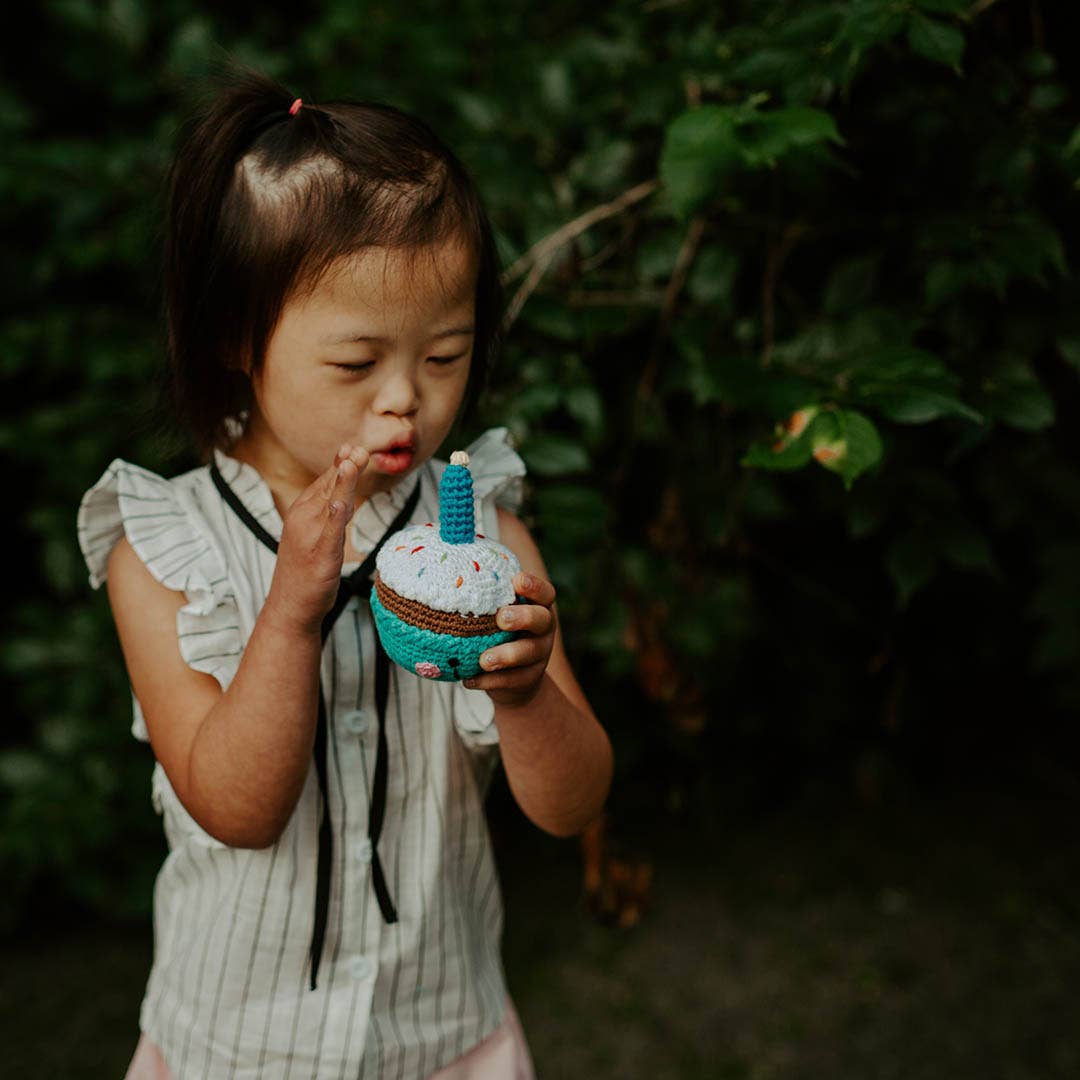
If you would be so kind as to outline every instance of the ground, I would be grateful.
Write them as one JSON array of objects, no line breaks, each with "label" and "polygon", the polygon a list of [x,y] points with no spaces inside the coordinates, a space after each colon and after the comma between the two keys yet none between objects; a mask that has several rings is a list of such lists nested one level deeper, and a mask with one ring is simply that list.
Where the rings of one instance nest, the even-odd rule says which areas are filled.
[{"label": "ground", "polygon": [[[501,820],[496,834],[507,905],[506,971],[541,1080],[631,1078],[694,1080],[937,1080],[1039,1080],[1080,1076],[1080,1029],[1075,988],[1080,972],[1080,912],[1075,803],[982,790],[903,805],[871,807],[833,800],[732,819],[706,838],[680,823],[637,838],[656,870],[653,904],[639,927],[625,932],[599,925],[582,909],[576,843],[549,838],[519,819]],[[13,1077],[120,1078],[137,1040],[137,1014],[150,953],[150,927],[83,925],[62,933],[33,931],[5,944],[0,977],[5,1073]]]}]

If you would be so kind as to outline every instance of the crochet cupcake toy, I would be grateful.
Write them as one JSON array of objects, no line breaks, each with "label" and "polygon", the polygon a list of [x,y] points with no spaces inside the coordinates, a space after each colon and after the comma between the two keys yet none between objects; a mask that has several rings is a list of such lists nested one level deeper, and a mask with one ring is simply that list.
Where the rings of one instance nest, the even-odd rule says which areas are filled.
[{"label": "crochet cupcake toy", "polygon": [[459,681],[482,673],[478,657],[488,649],[517,637],[521,632],[498,629],[495,616],[498,608],[519,601],[511,581],[522,568],[512,550],[475,532],[473,486],[467,452],[455,450],[441,478],[439,496],[440,524],[411,525],[389,536],[377,555],[371,606],[379,638],[390,659],[420,677],[442,681]]}]

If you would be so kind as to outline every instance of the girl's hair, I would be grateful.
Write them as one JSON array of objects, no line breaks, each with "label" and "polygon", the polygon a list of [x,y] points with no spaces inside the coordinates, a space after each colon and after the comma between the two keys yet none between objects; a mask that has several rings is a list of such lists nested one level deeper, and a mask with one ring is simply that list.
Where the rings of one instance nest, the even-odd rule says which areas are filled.
[{"label": "girl's hair", "polygon": [[294,96],[271,78],[233,62],[215,78],[216,92],[192,114],[180,132],[167,183],[163,278],[163,305],[174,417],[189,432],[204,463],[215,447],[226,449],[237,433],[228,420],[251,406],[251,385],[243,367],[259,372],[270,336],[288,298],[314,285],[335,259],[372,245],[396,249],[412,262],[428,245],[461,239],[474,254],[477,271],[474,346],[462,417],[468,423],[498,351],[504,300],[495,241],[475,183],[457,158],[424,122],[386,103],[339,101],[303,106],[290,115]]}]

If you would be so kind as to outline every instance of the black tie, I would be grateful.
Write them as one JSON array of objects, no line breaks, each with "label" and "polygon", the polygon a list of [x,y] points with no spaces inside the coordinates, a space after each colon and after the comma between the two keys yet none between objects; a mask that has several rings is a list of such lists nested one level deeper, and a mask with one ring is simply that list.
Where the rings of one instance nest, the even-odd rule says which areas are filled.
[{"label": "black tie", "polygon": [[[376,632],[376,701],[378,722],[376,759],[369,817],[368,834],[371,846],[372,883],[381,912],[387,923],[395,923],[398,917],[389,893],[377,846],[385,814],[388,760],[385,718],[389,679],[389,659]],[[315,912],[310,957],[311,976],[310,987],[314,991],[322,951],[328,914],[332,840],[330,806],[327,793],[327,727],[325,703],[320,679],[319,707],[314,748],[315,763],[323,806],[323,813],[319,831]],[[377,554],[389,536],[407,524],[418,503],[420,485],[418,481],[408,500],[359,568],[341,580],[334,603],[322,622],[321,635],[324,644],[338,617],[352,596],[369,599]],[[224,479],[215,464],[210,465],[210,475],[219,492],[256,537],[277,554],[278,542],[258,523]]]}]

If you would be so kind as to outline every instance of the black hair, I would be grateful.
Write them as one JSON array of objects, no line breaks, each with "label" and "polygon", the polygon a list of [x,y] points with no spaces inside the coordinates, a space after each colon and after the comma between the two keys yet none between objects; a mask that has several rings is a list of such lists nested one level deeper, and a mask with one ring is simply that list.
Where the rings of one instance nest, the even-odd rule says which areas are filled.
[{"label": "black hair", "polygon": [[157,408],[170,407],[174,418],[190,435],[204,464],[216,448],[227,449],[237,432],[228,421],[252,406],[250,374],[260,371],[268,342],[287,299],[317,281],[336,259],[369,246],[391,247],[411,260],[431,245],[458,238],[471,248],[477,270],[473,355],[460,420],[469,423],[498,352],[504,302],[495,240],[476,185],[458,158],[423,121],[393,106],[377,102],[340,100],[289,110],[296,97],[270,77],[233,61],[215,74],[213,93],[194,109],[180,130],[167,180],[161,286],[169,378],[161,387]]}]

